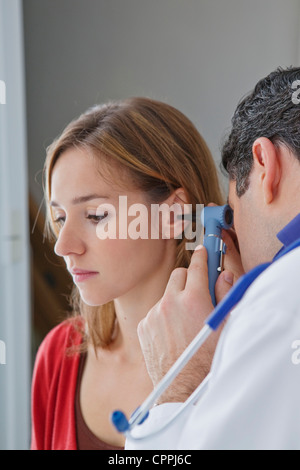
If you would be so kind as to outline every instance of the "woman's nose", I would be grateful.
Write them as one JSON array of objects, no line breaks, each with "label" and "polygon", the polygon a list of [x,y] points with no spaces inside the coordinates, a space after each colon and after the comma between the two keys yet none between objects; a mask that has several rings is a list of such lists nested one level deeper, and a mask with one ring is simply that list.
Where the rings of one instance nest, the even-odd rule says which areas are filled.
[{"label": "woman's nose", "polygon": [[55,244],[54,250],[57,255],[63,257],[67,256],[71,254],[80,254],[84,253],[85,249],[85,244],[82,237],[78,229],[67,222],[63,226],[60,231],[57,240]]}]

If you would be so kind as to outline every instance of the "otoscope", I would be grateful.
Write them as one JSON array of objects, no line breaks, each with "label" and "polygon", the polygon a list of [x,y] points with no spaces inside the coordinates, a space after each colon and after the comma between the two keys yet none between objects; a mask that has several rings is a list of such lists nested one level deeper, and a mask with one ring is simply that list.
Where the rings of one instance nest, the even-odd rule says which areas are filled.
[{"label": "otoscope", "polygon": [[216,306],[215,289],[215,285],[219,275],[223,267],[223,257],[226,251],[226,246],[221,237],[222,229],[230,229],[233,223],[233,212],[229,205],[225,205],[221,206],[208,206],[203,209],[201,213],[201,222],[204,228],[204,235],[203,244],[207,250],[208,262],[208,268],[209,288],[212,300],[214,306]]}]

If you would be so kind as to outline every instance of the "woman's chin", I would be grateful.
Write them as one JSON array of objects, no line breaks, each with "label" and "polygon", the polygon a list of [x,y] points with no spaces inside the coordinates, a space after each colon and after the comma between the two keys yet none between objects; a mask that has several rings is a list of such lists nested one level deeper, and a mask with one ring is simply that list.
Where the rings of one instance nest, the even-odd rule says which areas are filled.
[{"label": "woman's chin", "polygon": [[99,298],[99,296],[88,295],[86,292],[81,292],[80,290],[80,294],[81,298],[85,304],[91,307],[99,307],[104,305],[111,301],[111,299],[109,298],[102,298],[104,297]]}]

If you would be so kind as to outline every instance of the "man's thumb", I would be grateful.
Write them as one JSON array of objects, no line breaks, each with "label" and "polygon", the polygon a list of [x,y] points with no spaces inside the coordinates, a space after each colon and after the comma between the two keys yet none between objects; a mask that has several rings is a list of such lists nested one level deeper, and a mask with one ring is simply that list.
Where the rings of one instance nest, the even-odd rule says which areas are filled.
[{"label": "man's thumb", "polygon": [[215,290],[215,294],[217,303],[219,303],[223,298],[229,291],[233,285],[234,279],[234,274],[229,271],[224,270],[226,271],[222,271],[216,283]]}]

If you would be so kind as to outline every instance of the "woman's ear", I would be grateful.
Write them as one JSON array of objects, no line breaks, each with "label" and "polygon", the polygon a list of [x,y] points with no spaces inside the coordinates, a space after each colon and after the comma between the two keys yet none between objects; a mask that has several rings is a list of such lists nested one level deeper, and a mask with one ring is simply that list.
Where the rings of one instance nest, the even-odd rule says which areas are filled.
[{"label": "woman's ear", "polygon": [[163,238],[181,238],[183,232],[185,228],[186,223],[183,218],[183,214],[186,214],[192,212],[191,206],[188,202],[188,198],[184,189],[182,188],[177,188],[164,202],[167,212],[169,213],[162,218],[162,234]]}]

